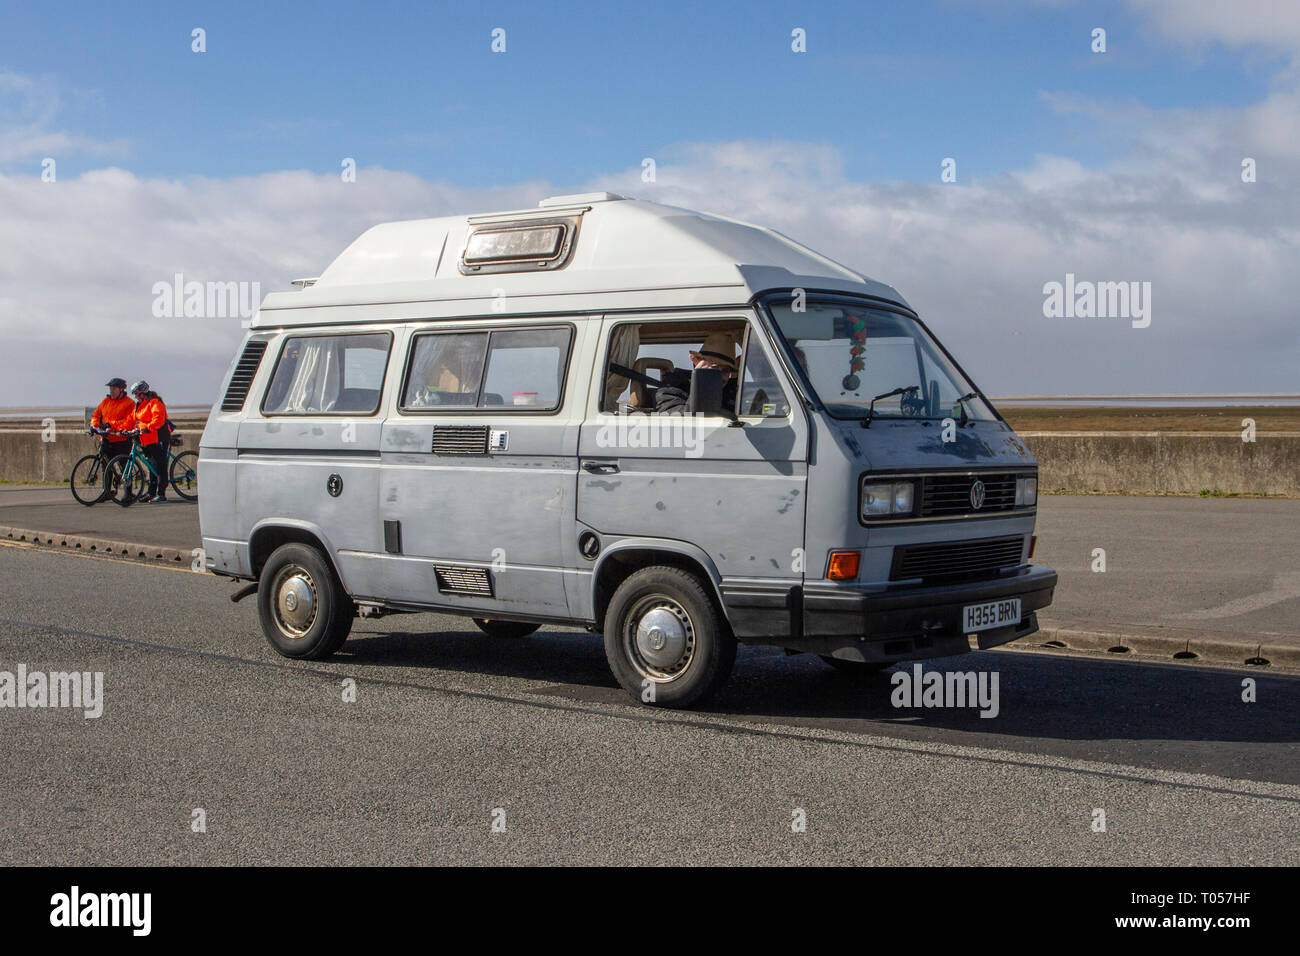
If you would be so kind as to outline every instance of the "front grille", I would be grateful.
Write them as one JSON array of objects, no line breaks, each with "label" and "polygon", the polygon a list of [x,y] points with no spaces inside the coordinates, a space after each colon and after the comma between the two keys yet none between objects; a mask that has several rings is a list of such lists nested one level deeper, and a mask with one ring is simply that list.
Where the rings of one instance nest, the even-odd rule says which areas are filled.
[{"label": "front grille", "polygon": [[488,451],[489,430],[488,426],[439,426],[433,428],[431,451],[435,454],[444,455],[487,455]]},{"label": "front grille", "polygon": [[976,540],[900,546],[895,548],[890,580],[951,578],[984,574],[1020,564],[1023,547],[1023,535]]},{"label": "front grille", "polygon": [[[938,474],[926,475],[921,479],[919,517],[939,517],[963,514],[981,514],[1012,510],[1015,506],[1016,481],[1018,476],[1013,473],[995,473],[991,474]],[[980,508],[975,508],[972,503],[972,486],[976,480],[983,483],[985,494]]]},{"label": "front grille", "polygon": [[237,412],[242,410],[253,380],[267,345],[266,340],[254,340],[248,342],[237,363],[221,405],[222,412]]},{"label": "front grille", "polygon": [[446,593],[479,595],[491,597],[493,593],[491,579],[486,569],[470,567],[435,566],[435,574],[439,591]]}]

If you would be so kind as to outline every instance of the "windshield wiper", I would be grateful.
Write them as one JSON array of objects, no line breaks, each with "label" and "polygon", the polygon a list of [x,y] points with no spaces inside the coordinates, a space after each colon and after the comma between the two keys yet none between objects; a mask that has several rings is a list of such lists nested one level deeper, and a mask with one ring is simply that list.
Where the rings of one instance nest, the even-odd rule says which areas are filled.
[{"label": "windshield wiper", "polygon": [[977,392],[973,391],[955,400],[955,404],[961,409],[961,413],[960,426],[965,426],[969,420],[969,416],[965,404],[968,401],[978,396]]},{"label": "windshield wiper", "polygon": [[920,386],[913,385],[911,386],[901,387],[876,396],[870,401],[868,414],[862,421],[862,428],[868,428],[874,416],[874,405],[876,401],[895,396],[917,391]]}]

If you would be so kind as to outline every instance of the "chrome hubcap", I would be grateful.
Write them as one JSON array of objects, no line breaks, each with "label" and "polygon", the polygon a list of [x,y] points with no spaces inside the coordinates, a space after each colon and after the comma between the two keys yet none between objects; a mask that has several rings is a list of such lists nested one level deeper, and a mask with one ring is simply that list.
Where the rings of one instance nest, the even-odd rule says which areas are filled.
[{"label": "chrome hubcap", "polygon": [[693,658],[696,645],[693,624],[685,609],[675,601],[663,595],[652,595],[640,600],[633,608],[626,619],[623,637],[623,645],[628,658],[642,676],[658,682],[666,682],[676,679],[685,671]]},{"label": "chrome hubcap", "polygon": [[273,590],[280,627],[290,637],[301,637],[309,630],[315,618],[317,607],[316,589],[310,575],[303,568],[289,567],[280,572]]}]

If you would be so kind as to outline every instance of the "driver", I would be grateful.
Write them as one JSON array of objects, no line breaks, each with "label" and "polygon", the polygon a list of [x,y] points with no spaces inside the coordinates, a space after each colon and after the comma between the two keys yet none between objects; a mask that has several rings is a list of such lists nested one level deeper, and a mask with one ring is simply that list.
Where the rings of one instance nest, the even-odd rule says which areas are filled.
[{"label": "driver", "polygon": [[[707,336],[698,350],[693,350],[689,353],[693,368],[706,369],[716,369],[722,372],[724,384],[722,394],[724,407],[735,408],[737,388],[737,361],[735,355],[735,339],[731,333],[715,332]],[[655,413],[684,413],[688,402],[691,380],[690,372],[682,369],[674,369],[663,376],[663,384],[655,391]]]}]

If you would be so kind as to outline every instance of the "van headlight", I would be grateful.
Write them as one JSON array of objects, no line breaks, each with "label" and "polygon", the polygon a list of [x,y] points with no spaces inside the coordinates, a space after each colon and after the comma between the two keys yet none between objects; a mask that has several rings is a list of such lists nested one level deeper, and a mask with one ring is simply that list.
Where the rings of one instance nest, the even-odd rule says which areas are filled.
[{"label": "van headlight", "polygon": [[883,482],[863,482],[860,499],[861,515],[863,519],[879,518],[902,515],[909,515],[913,512],[915,484],[912,480]]},{"label": "van headlight", "polygon": [[1019,477],[1016,483],[1015,507],[1031,507],[1036,504],[1037,494],[1037,477]]}]

